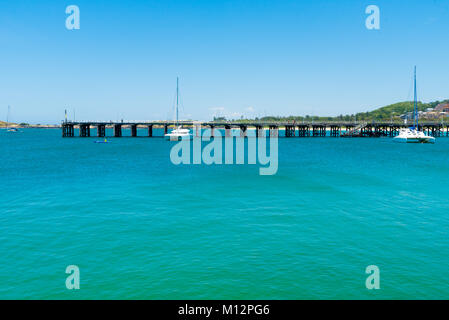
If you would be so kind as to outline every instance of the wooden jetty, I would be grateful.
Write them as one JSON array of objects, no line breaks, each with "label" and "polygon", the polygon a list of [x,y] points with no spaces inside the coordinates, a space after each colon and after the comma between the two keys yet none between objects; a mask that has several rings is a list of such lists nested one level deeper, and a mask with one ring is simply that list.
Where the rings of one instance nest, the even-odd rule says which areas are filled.
[{"label": "wooden jetty", "polygon": [[[191,128],[200,127],[203,129],[211,129],[211,136],[214,136],[214,129],[225,129],[225,136],[231,136],[231,129],[240,129],[240,137],[246,137],[248,128],[252,128],[256,129],[256,138],[265,135],[265,130],[268,130],[268,136],[279,136],[279,129],[285,130],[285,138],[302,137],[394,137],[398,135],[401,128],[406,128],[411,125],[392,123],[365,123],[343,122],[313,123],[271,122],[257,122],[253,121],[243,122],[206,122],[180,121],[178,125]],[[147,132],[146,137],[153,137],[153,128],[164,128],[164,133],[168,133],[169,129],[175,127],[176,123],[172,121],[147,121],[125,122],[111,122],[85,121],[79,122],[65,121],[61,124],[62,130],[62,137],[75,137],[75,128],[78,129],[78,137],[91,137],[91,129],[96,128],[96,137],[106,137],[106,127],[113,130],[113,137],[123,137],[122,133],[125,129],[130,130],[130,137],[138,137],[138,128],[146,128]],[[421,123],[418,128],[430,136],[438,137],[449,136],[449,124],[435,123]]]}]

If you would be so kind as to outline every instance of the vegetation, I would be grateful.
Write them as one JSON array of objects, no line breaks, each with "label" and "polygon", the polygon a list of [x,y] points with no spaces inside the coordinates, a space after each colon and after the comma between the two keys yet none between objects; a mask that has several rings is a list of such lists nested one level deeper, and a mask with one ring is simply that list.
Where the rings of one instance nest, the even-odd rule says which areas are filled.
[{"label": "vegetation", "polygon": [[[410,102],[401,102],[383,107],[369,112],[364,112],[348,115],[342,115],[334,117],[327,116],[312,116],[308,115],[304,116],[289,116],[285,117],[277,116],[270,116],[252,119],[241,119],[235,121],[239,122],[255,121],[278,122],[276,121],[285,122],[313,122],[311,121],[320,122],[343,121],[365,121],[369,122],[378,121],[401,121],[400,116],[409,112],[413,112],[413,102],[409,101]],[[438,101],[427,103],[418,102],[418,111],[425,111],[429,108],[434,108],[441,103],[449,103],[448,99],[443,101]]]},{"label": "vegetation", "polygon": [[[413,102],[402,102],[383,107],[370,112],[360,113],[356,114],[357,119],[365,121],[376,121],[389,120],[393,118],[398,118],[399,116],[408,112],[413,112],[414,107]],[[449,99],[444,101],[438,101],[427,103],[418,102],[418,111],[425,111],[429,108],[434,108],[441,103],[449,102]]]}]

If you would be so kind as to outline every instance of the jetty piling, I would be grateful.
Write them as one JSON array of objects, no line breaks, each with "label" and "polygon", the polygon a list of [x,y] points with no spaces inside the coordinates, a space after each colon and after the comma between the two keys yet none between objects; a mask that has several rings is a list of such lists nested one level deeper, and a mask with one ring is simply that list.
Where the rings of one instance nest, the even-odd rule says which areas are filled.
[{"label": "jetty piling", "polygon": [[[180,121],[178,125],[196,128],[196,135],[200,135],[200,127],[210,127],[211,137],[215,137],[215,129],[225,129],[225,137],[231,137],[233,128],[240,128],[240,137],[248,137],[248,128],[255,128],[255,136],[258,137],[279,137],[279,130],[285,128],[285,138],[291,138],[296,137],[301,138],[314,137],[394,137],[398,135],[401,128],[406,128],[410,126],[406,124],[390,123],[352,123],[341,122],[319,123],[310,123],[296,124],[289,122],[256,122],[252,121],[244,122],[239,121],[215,122],[200,122]],[[94,121],[84,122],[63,121],[61,126],[62,130],[62,137],[66,138],[75,136],[75,129],[79,130],[78,136],[83,138],[87,137],[91,137],[91,128],[97,128],[97,137],[106,137],[107,133],[106,128],[112,128],[114,137],[122,137],[123,128],[130,128],[131,133],[130,137],[138,137],[138,127],[148,127],[148,137],[155,137],[153,133],[153,127],[163,128],[164,135],[168,133],[169,127],[174,127],[177,123],[166,121],[120,122],[98,122]],[[449,137],[449,124],[445,125],[438,123],[421,123],[418,128],[430,136],[439,137]],[[269,128],[267,134],[265,134],[265,128]],[[298,129],[298,133],[296,136],[296,129]]]},{"label": "jetty piling", "polygon": [[135,125],[131,125],[131,136],[133,137],[137,137],[137,125],[133,124]]},{"label": "jetty piling", "polygon": [[100,137],[105,137],[106,135],[106,126],[103,124],[101,124],[97,126],[97,136]]},{"label": "jetty piling", "polygon": [[120,124],[115,124],[114,127],[114,137],[122,137],[122,125]]},{"label": "jetty piling", "polygon": [[228,125],[225,125],[225,137],[228,138],[232,137],[232,127]]},{"label": "jetty piling", "polygon": [[244,137],[243,138],[247,136],[247,126],[243,126],[245,125],[241,126],[240,127],[240,137]]}]

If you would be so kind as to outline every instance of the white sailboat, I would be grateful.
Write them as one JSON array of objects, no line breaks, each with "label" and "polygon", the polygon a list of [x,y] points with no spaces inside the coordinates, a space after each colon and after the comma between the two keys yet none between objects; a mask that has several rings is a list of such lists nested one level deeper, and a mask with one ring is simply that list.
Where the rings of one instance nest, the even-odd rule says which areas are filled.
[{"label": "white sailboat", "polygon": [[418,115],[417,100],[416,77],[416,67],[415,65],[414,76],[414,122],[412,127],[400,130],[399,135],[394,138],[394,142],[411,143],[435,143],[435,138],[431,136],[426,135],[423,131],[419,131],[419,124]]},{"label": "white sailboat", "polygon": [[18,132],[18,129],[16,128],[10,128],[9,125],[9,118],[10,110],[10,106],[8,106],[7,119],[6,124],[6,128],[7,132]]},{"label": "white sailboat", "polygon": [[183,126],[178,125],[179,121],[178,116],[179,96],[179,78],[177,78],[176,102],[176,122],[175,129],[174,129],[169,133],[165,134],[165,136],[164,136],[166,140],[174,141],[178,141],[182,139],[190,139],[191,135],[189,129],[185,129],[181,127]]}]

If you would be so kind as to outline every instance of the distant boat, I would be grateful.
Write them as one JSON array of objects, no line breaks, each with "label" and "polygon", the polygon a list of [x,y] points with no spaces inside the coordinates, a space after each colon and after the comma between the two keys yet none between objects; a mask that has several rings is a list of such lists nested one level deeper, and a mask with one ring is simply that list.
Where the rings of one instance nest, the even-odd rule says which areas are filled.
[{"label": "distant boat", "polygon": [[16,128],[9,128],[9,118],[10,110],[10,106],[8,106],[7,119],[6,124],[6,128],[7,132],[18,132],[20,131]]},{"label": "distant boat", "polygon": [[178,141],[182,139],[190,139],[191,135],[189,129],[184,129],[180,126],[178,125],[179,121],[178,116],[179,94],[179,78],[177,78],[176,100],[176,122],[175,129],[174,129],[169,133],[165,134],[165,136],[164,136],[166,140],[174,141]]},{"label": "distant boat", "polygon": [[416,67],[415,65],[414,76],[414,119],[413,117],[414,122],[412,127],[400,130],[399,135],[394,138],[394,142],[411,143],[435,143],[435,138],[427,135],[423,131],[419,131],[419,127],[418,110],[417,105],[416,72]]},{"label": "distant boat", "polygon": [[106,139],[102,140],[99,140],[93,142],[95,143],[100,144],[104,144],[109,143],[111,142]]}]

